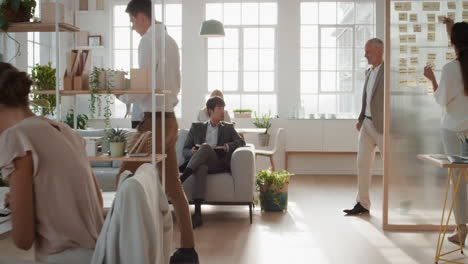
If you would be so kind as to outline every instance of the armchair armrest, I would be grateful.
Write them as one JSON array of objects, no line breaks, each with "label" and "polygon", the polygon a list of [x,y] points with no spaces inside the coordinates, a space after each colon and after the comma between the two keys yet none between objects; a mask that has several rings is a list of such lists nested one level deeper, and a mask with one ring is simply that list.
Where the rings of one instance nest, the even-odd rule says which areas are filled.
[{"label": "armchair armrest", "polygon": [[249,146],[241,147],[235,150],[232,156],[231,161],[231,171],[234,183],[235,200],[239,202],[250,202],[254,200],[256,167],[255,162],[255,155],[253,147]]}]

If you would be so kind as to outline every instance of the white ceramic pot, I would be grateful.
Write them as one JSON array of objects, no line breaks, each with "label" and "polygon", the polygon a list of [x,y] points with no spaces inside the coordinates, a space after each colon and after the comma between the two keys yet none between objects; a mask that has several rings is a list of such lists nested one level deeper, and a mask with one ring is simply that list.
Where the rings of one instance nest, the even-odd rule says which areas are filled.
[{"label": "white ceramic pot", "polygon": [[110,142],[110,156],[113,157],[119,157],[124,156],[125,144],[125,142]]}]

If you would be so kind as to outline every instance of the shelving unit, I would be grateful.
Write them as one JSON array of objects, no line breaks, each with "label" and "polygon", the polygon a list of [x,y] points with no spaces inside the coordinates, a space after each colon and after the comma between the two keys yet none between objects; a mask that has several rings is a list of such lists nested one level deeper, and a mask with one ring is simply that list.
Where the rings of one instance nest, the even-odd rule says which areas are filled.
[{"label": "shelving unit", "polygon": [[[102,154],[102,155],[94,157],[88,157],[89,162],[90,161],[117,161],[138,162],[150,162],[152,161],[151,154],[146,157],[129,157],[128,154],[124,156],[120,157],[112,157],[107,154]],[[166,154],[156,154],[156,163],[158,163],[164,160],[167,156]]]},{"label": "shelving unit", "polygon": [[[103,90],[100,90],[93,93],[94,94],[111,94],[115,95],[132,94],[152,94],[152,90],[109,90],[111,91]],[[62,96],[86,95],[92,94],[91,90],[60,90],[59,93]],[[50,90],[46,91],[33,91],[31,92],[35,94],[48,95],[55,95],[57,91],[53,90]],[[156,93],[157,94],[164,95],[169,94],[172,92],[165,90],[160,90],[156,91]]]},{"label": "shelving unit", "polygon": [[[56,32],[55,29],[56,24],[54,23],[31,22],[22,22],[20,23],[11,23],[7,31],[8,32]],[[77,27],[66,23],[58,23],[59,31],[62,32],[78,32],[81,30]]]},{"label": "shelving unit", "polygon": [[104,49],[105,47],[101,45],[102,46],[77,46],[76,49]]}]

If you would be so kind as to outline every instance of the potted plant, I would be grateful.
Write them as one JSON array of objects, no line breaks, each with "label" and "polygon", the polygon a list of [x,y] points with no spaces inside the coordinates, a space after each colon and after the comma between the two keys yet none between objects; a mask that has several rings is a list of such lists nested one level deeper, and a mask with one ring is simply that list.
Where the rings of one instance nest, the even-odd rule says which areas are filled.
[{"label": "potted plant", "polygon": [[269,169],[265,170],[261,170],[257,173],[256,178],[256,188],[259,193],[260,203],[261,209],[267,211],[280,211],[287,210],[288,192],[288,187],[291,173],[287,171],[272,171],[270,167]]},{"label": "potted plant", "polygon": [[268,146],[269,142],[270,135],[268,133],[268,129],[272,126],[271,121],[273,118],[270,111],[269,110],[268,114],[264,114],[260,117],[258,117],[256,113],[254,119],[253,124],[258,128],[265,128],[265,132],[263,133],[258,134],[259,141],[259,145],[263,147]]},{"label": "potted plant", "polygon": [[[88,116],[84,114],[80,114],[78,115],[77,116],[77,129],[86,129],[88,121]],[[70,127],[74,129],[74,110],[72,109],[70,109],[67,113],[65,120],[63,122],[70,126]]]},{"label": "potted plant", "polygon": [[234,109],[233,111],[235,119],[236,118],[251,118],[251,116],[252,110],[248,109]]},{"label": "potted plant", "polygon": [[[33,82],[33,90],[39,91],[50,90],[56,90],[56,69],[52,67],[52,62],[50,62],[46,65],[41,65],[37,64],[32,68],[31,73],[31,78]],[[50,107],[44,107],[44,104],[40,105],[33,105],[33,111],[36,113],[40,113],[43,115],[53,115],[56,107],[56,95],[33,94],[32,101],[43,102],[42,100],[48,101]],[[39,108],[41,105],[41,109]]]},{"label": "potted plant", "polygon": [[125,130],[112,128],[107,131],[106,134],[108,142],[109,142],[110,154],[111,157],[119,157],[124,156],[124,153],[126,141],[126,134]]},{"label": "potted plant", "polygon": [[4,0],[0,7],[0,29],[7,30],[9,26],[9,22],[28,22],[33,16],[35,12],[36,2],[35,0]]}]

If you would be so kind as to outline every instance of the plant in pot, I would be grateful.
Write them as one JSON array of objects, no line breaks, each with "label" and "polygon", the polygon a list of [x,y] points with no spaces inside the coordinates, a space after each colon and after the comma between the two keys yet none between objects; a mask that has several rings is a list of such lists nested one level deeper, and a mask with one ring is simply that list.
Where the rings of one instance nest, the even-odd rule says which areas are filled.
[{"label": "plant in pot", "polygon": [[114,128],[110,129],[106,132],[107,141],[109,142],[110,154],[111,157],[119,157],[124,156],[124,152],[126,143],[126,136],[127,132],[121,129],[117,129]]},{"label": "plant in pot", "polygon": [[270,111],[269,110],[268,114],[264,114],[260,117],[255,113],[253,124],[258,128],[265,128],[265,132],[263,133],[258,134],[259,141],[259,145],[263,147],[268,146],[269,142],[270,136],[268,133],[268,129],[272,126],[271,121],[273,118]]},{"label": "plant in pot", "polygon": [[[32,68],[31,73],[31,78],[33,82],[33,90],[37,91],[54,90],[56,89],[56,69],[52,67],[52,63],[50,62],[46,65],[41,65],[37,64]],[[42,115],[53,115],[56,107],[56,95],[33,94],[31,99],[31,101],[44,102],[43,99],[49,103],[49,107],[43,107],[44,104],[40,105],[36,105],[32,104],[33,111]]]},{"label": "plant in pot", "polygon": [[10,22],[27,22],[34,16],[36,4],[36,0],[4,0],[0,6],[0,29],[7,30]]},{"label": "plant in pot", "polygon": [[[77,117],[77,129],[86,129],[88,121],[88,116],[84,114],[78,114]],[[67,113],[65,120],[63,122],[70,126],[70,127],[74,129],[74,110],[72,109],[70,109]]]},{"label": "plant in pot", "polygon": [[257,173],[256,178],[256,188],[259,193],[260,203],[261,209],[267,211],[280,211],[287,210],[288,192],[288,187],[291,173],[287,171],[272,171],[270,167],[269,169],[265,170],[261,170]]},{"label": "plant in pot", "polygon": [[236,118],[251,118],[251,116],[252,110],[248,109],[234,109],[233,111],[235,119]]}]

